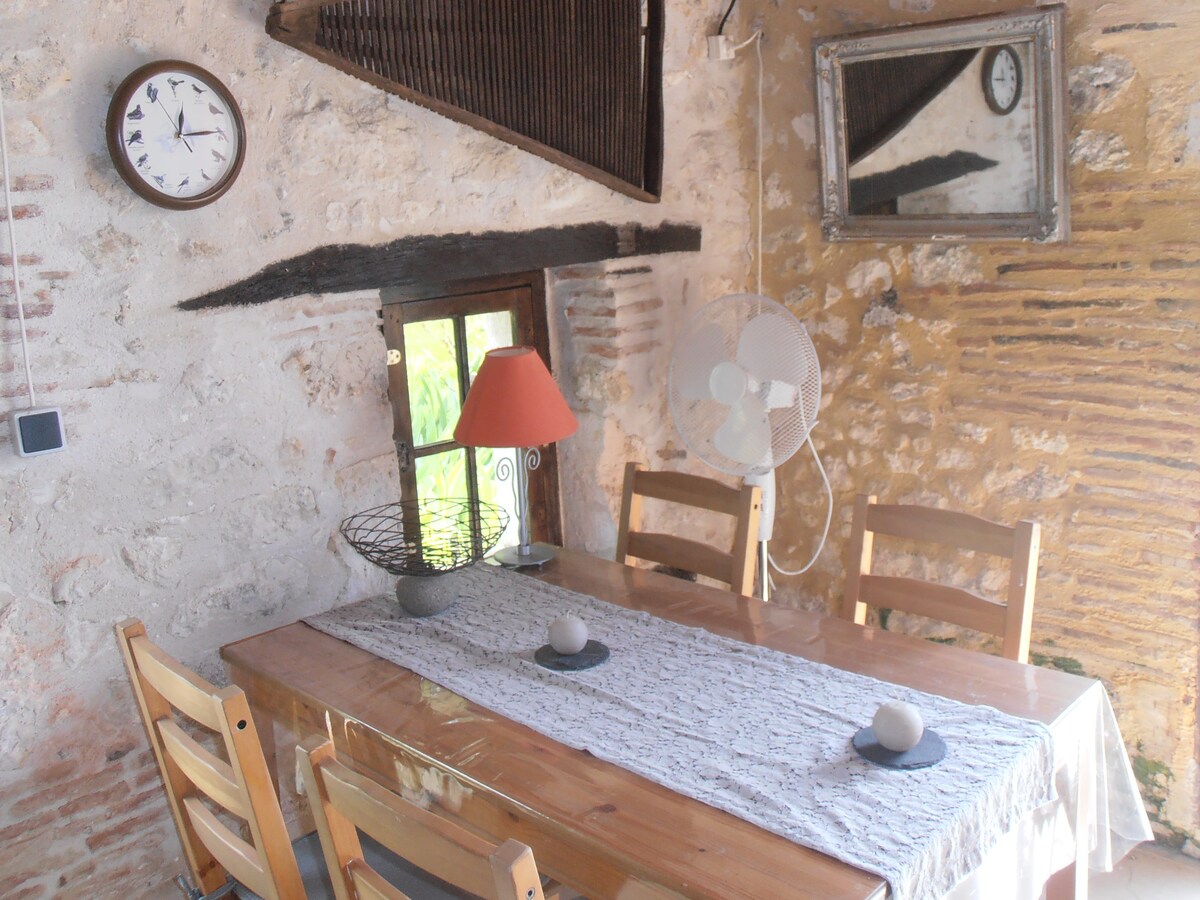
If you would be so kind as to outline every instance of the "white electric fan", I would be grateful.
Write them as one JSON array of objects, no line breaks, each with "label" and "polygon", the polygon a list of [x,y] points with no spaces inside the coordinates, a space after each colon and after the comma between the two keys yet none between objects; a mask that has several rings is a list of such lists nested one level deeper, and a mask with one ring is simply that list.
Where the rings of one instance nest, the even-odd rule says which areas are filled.
[{"label": "white electric fan", "polygon": [[[723,297],[700,308],[685,324],[673,347],[669,376],[669,406],[676,427],[689,449],[715,469],[744,478],[762,487],[763,503],[759,532],[762,595],[767,599],[769,579],[767,542],[772,538],[775,503],[775,468],[790,458],[807,440],[830,496],[826,524],[826,535],[833,503],[828,481],[809,436],[817,420],[821,391],[821,371],[815,348],[803,324],[780,303],[758,294],[736,294]],[[783,574],[799,574],[812,565],[824,544],[825,535],[811,561],[802,569],[790,573],[771,562]]]}]

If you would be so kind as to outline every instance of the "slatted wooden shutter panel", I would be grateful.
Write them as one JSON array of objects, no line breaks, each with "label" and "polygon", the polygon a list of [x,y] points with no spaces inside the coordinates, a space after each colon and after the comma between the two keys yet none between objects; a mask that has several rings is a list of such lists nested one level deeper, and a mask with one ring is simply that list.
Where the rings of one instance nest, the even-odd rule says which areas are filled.
[{"label": "slatted wooden shutter panel", "polygon": [[509,141],[639,199],[657,200],[661,189],[662,115],[661,102],[662,0],[293,0],[273,6],[266,28],[274,37],[378,86]]}]

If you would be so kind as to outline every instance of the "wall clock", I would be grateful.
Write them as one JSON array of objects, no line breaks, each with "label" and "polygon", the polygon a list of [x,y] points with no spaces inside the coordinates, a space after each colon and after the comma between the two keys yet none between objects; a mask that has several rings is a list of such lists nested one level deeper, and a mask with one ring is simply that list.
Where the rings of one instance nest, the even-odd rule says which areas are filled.
[{"label": "wall clock", "polygon": [[245,127],[239,108],[231,93],[216,77],[199,66],[176,60],[165,60],[144,65],[127,76],[113,95],[107,115],[106,134],[109,152],[121,177],[139,196],[162,207],[179,210],[196,208],[215,201],[227,191],[239,174],[245,155]]},{"label": "wall clock", "polygon": [[1023,84],[1021,63],[1015,49],[1010,44],[990,48],[984,57],[982,71],[984,97],[990,109],[1000,115],[1007,115],[1015,109],[1021,97]]}]

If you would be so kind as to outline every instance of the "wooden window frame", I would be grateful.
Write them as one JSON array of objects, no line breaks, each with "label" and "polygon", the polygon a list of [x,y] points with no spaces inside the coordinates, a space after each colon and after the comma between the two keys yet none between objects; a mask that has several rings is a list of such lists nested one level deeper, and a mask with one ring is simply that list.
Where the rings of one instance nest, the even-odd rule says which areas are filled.
[{"label": "wooden window frame", "polygon": [[[477,499],[477,466],[475,450],[450,439],[415,449],[413,438],[403,328],[405,324],[447,318],[453,319],[458,360],[466,360],[465,315],[512,310],[514,343],[535,348],[552,371],[544,270],[493,277],[458,281],[446,286],[446,294],[440,296],[408,297],[382,292],[383,331],[389,355],[388,375],[389,399],[393,414],[393,441],[396,447],[402,500],[417,497],[416,459],[461,449],[466,449],[468,491],[472,499]],[[541,447],[541,464],[529,477],[529,505],[532,540],[561,545],[562,531],[556,443]],[[464,368],[459,368],[460,401],[465,398],[469,386]],[[392,350],[401,354],[394,364]]]}]

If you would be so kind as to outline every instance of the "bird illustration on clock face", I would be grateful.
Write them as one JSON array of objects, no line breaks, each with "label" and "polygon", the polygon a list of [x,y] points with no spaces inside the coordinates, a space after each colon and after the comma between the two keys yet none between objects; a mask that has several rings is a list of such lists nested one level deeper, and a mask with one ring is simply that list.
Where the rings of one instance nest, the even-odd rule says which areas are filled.
[{"label": "bird illustration on clock face", "polygon": [[113,97],[108,113],[107,134],[109,151],[123,179],[142,197],[166,208],[185,209],[206,205],[219,197],[230,187],[241,168],[245,151],[244,123],[234,98],[219,80],[198,66],[178,61],[162,61],[141,67],[126,78]]}]

